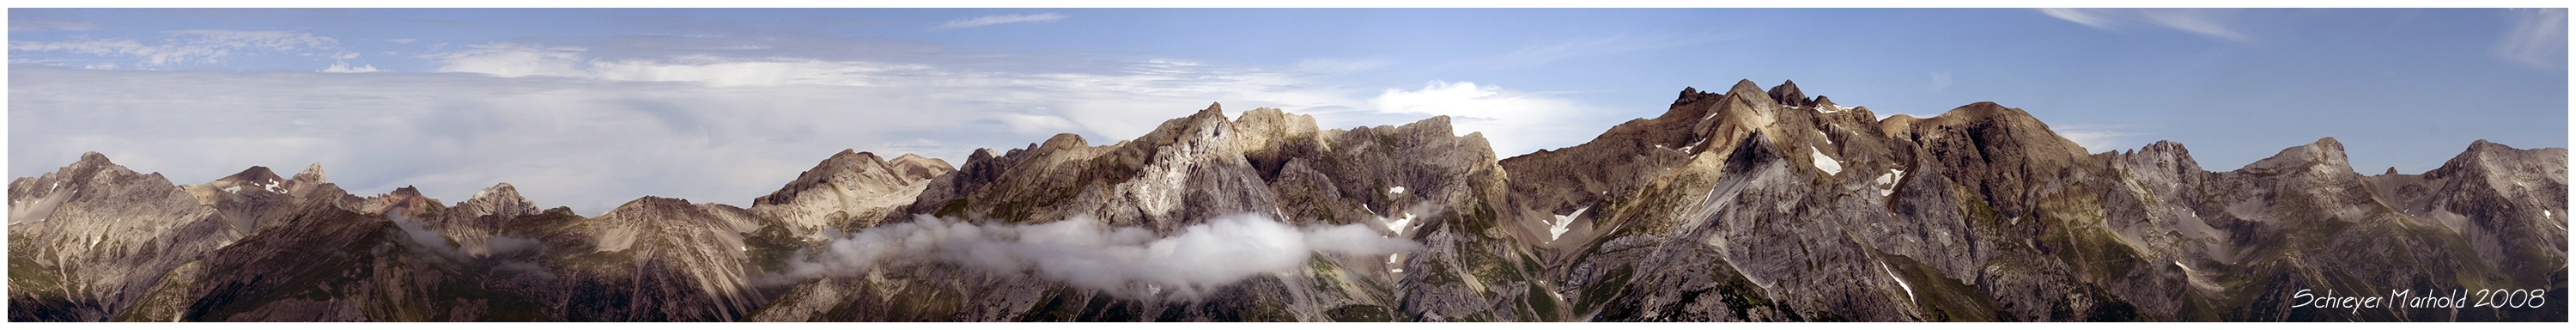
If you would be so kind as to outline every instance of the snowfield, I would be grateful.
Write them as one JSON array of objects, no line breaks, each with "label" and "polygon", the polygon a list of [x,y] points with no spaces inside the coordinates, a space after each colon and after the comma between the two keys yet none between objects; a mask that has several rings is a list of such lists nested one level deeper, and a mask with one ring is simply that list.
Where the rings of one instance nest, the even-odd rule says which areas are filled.
[{"label": "snowfield", "polygon": [[1837,175],[1841,169],[1838,161],[1825,154],[1811,146],[1810,149],[1815,167],[1828,173],[1828,175]]}]

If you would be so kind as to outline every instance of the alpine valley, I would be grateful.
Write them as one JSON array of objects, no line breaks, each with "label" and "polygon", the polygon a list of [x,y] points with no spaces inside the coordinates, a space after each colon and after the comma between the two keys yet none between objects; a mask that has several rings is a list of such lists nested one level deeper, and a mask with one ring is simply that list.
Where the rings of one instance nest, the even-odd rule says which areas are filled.
[{"label": "alpine valley", "polygon": [[[2131,150],[2089,153],[2022,110],[1982,101],[1926,118],[1887,116],[1803,94],[1792,82],[1767,89],[1745,80],[1720,93],[1685,88],[1662,116],[1619,123],[1585,144],[1501,159],[1482,133],[1456,134],[1446,116],[1395,126],[1319,129],[1314,117],[1256,108],[1230,118],[1216,106],[1165,122],[1144,136],[1101,145],[1069,133],[1008,151],[977,150],[964,162],[843,150],[747,206],[646,196],[595,216],[541,206],[502,182],[453,204],[410,189],[352,194],[329,181],[319,163],[288,176],[259,166],[209,182],[184,184],[115,164],[97,152],[44,175],[8,183],[8,316],[11,321],[2506,321],[2568,321],[2568,153],[2564,148],[2520,149],[2479,140],[2428,173],[2362,175],[2349,166],[2342,144],[2328,137],[2228,171],[2205,170],[2179,142],[2161,141]],[[2321,305],[2317,297],[2380,297],[2399,291],[2488,302],[2474,307]]]}]

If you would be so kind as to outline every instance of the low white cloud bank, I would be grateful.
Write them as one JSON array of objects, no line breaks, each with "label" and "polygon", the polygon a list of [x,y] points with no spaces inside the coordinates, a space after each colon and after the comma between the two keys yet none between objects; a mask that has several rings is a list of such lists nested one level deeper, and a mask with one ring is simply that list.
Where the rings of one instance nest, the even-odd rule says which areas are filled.
[{"label": "low white cloud bank", "polygon": [[472,45],[467,50],[423,56],[442,61],[439,72],[465,72],[486,74],[503,77],[518,77],[535,75],[576,77],[590,74],[574,68],[582,62],[584,48],[563,46],[549,47],[504,43]]},{"label": "low white cloud bank", "polygon": [[2142,134],[2128,131],[2128,127],[2112,125],[2093,125],[2076,124],[2063,126],[2057,131],[2058,135],[2078,144],[2089,152],[2100,152],[2120,150],[2125,147],[2134,148],[2135,146],[2127,143],[2125,137],[2137,136]]},{"label": "low white cloud bank", "polygon": [[1298,228],[1254,213],[1218,217],[1202,224],[1186,227],[1169,237],[1155,237],[1149,230],[1132,227],[1110,227],[1089,216],[1035,225],[992,224],[981,225],[920,215],[911,222],[892,224],[848,234],[823,247],[820,256],[792,264],[786,277],[856,276],[881,267],[924,262],[951,263],[989,272],[1030,274],[1082,288],[1108,292],[1130,298],[1193,298],[1258,275],[1295,271],[1305,266],[1312,254],[1381,255],[1411,251],[1420,248],[1415,242],[1381,236],[1376,230],[1360,225]]},{"label": "low white cloud bank", "polygon": [[1497,156],[1506,157],[1528,153],[1543,148],[1567,147],[1587,141],[1597,132],[1609,126],[1589,114],[1601,112],[1570,100],[1469,82],[1433,81],[1416,90],[1387,89],[1369,102],[1378,112],[1421,117],[1444,115],[1451,116],[1456,133],[1483,132]]},{"label": "low white cloud bank", "polygon": [[486,238],[482,244],[460,245],[446,237],[443,231],[430,228],[419,219],[396,212],[386,214],[389,220],[404,234],[403,238],[415,247],[422,248],[418,252],[445,258],[452,261],[470,261],[496,255],[506,255],[543,247],[543,242],[535,239],[510,236],[493,236]]}]

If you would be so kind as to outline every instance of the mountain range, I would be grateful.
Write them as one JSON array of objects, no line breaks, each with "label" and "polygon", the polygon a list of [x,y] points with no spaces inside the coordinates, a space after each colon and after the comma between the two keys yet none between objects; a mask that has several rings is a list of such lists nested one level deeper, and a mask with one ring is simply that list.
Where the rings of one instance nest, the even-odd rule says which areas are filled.
[{"label": "mountain range", "polygon": [[[747,206],[646,196],[591,217],[531,201],[503,182],[452,204],[409,188],[363,197],[332,184],[318,163],[288,177],[258,166],[210,182],[185,184],[118,165],[97,152],[43,175],[9,182],[8,313],[11,321],[2554,321],[2567,318],[2567,149],[2520,149],[2480,140],[2428,173],[2362,175],[2350,166],[2340,142],[2326,137],[2230,171],[2207,171],[2177,142],[2161,141],[2131,150],[2089,153],[2021,109],[1980,101],[1932,117],[1888,116],[1806,95],[1792,82],[1766,89],[1743,80],[1721,93],[1685,88],[1663,115],[1620,123],[1582,145],[1500,158],[1480,133],[1456,134],[1445,115],[1402,125],[1320,129],[1313,117],[1264,108],[1229,117],[1217,106],[1164,122],[1144,136],[1100,145],[1070,133],[1006,151],[980,149],[961,162],[843,150]],[[2480,306],[2427,307],[2426,301],[2469,301]]]}]

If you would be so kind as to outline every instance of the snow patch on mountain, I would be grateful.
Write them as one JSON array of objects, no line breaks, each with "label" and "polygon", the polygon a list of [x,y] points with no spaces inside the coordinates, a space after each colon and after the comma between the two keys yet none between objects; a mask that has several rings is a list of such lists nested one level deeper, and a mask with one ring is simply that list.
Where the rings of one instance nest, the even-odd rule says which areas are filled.
[{"label": "snow patch on mountain", "polygon": [[1891,169],[1889,173],[1886,173],[1876,177],[1874,181],[1880,191],[1880,195],[1884,196],[1888,196],[1892,195],[1895,185],[1903,180],[1905,171],[1901,170]]},{"label": "snow patch on mountain", "polygon": [[1397,235],[1402,235],[1415,217],[1415,215],[1409,212],[1403,212],[1402,218],[1394,219],[1389,219],[1381,217],[1380,219],[1387,227],[1391,231]]},{"label": "snow patch on mountain", "polygon": [[1555,220],[1550,225],[1550,240],[1554,240],[1560,237],[1564,233],[1570,230],[1569,227],[1574,220],[1589,209],[1588,205],[1587,207],[1579,208],[1571,213],[1563,215],[1554,215]]},{"label": "snow patch on mountain", "polygon": [[1881,262],[1882,269],[1905,290],[1910,301],[1918,301],[1914,292],[1910,287],[1910,284],[1905,281],[1895,273],[1883,262]]},{"label": "snow patch on mountain", "polygon": [[1814,147],[1810,146],[1811,153],[1815,167],[1826,172],[1830,175],[1838,174],[1841,169],[1841,167],[1837,161]]}]

